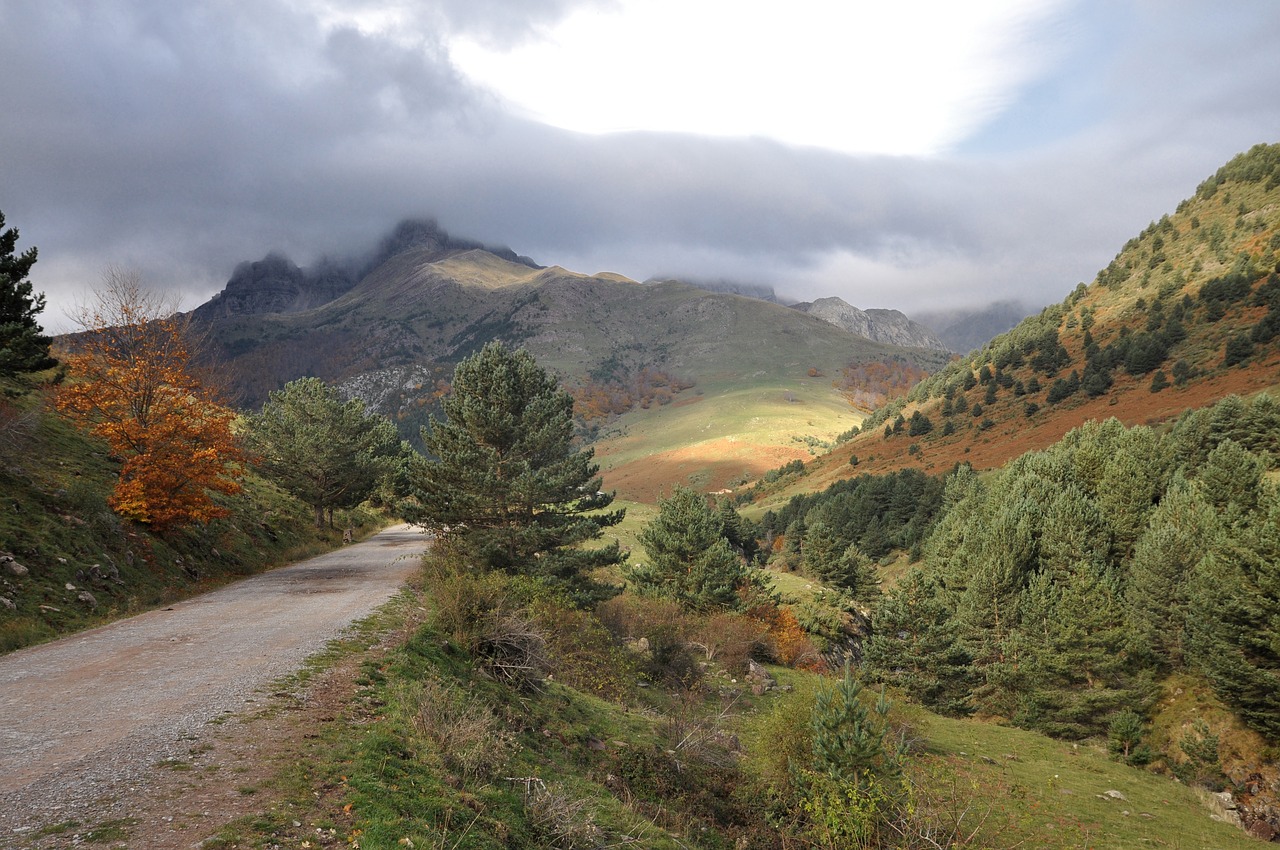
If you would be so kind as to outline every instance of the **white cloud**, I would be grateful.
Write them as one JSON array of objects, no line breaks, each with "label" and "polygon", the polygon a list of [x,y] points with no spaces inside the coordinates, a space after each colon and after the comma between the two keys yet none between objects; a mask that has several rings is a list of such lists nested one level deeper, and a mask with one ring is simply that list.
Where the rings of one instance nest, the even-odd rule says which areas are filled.
[{"label": "white cloud", "polygon": [[543,37],[505,50],[463,36],[451,44],[451,56],[465,74],[496,92],[527,117],[566,129],[591,133],[637,130],[692,133],[715,136],[762,136],[790,144],[821,147],[848,153],[931,155],[945,150],[999,111],[1042,66],[1048,56],[1032,31],[1053,19],[1062,2],[1013,0],[959,3],[942,0],[896,4],[826,0],[794,0],[786,5],[761,0],[627,0],[614,6],[581,8],[543,31]]}]

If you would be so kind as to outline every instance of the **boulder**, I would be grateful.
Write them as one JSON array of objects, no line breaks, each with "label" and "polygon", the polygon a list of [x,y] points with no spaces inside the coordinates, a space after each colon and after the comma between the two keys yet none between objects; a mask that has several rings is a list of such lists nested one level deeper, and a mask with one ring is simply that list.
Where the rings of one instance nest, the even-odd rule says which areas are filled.
[{"label": "boulder", "polygon": [[11,554],[7,553],[0,553],[0,569],[12,576],[17,577],[24,577],[28,575],[29,571],[27,567],[17,562]]},{"label": "boulder", "polygon": [[776,687],[777,683],[764,667],[753,660],[748,660],[748,670],[746,678],[750,682],[753,694],[760,695]]}]

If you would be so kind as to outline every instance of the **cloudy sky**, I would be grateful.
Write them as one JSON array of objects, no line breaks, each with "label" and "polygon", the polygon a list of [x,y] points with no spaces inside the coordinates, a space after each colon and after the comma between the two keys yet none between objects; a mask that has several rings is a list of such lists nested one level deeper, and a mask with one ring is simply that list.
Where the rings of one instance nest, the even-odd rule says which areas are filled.
[{"label": "cloudy sky", "polygon": [[768,284],[797,299],[837,294],[858,306],[919,310],[1013,297],[1038,305],[1060,298],[1107,263],[1127,239],[1174,206],[1224,162],[1257,142],[1280,142],[1280,4],[1271,0],[912,0],[772,0],[8,0],[0,0],[0,211],[41,254],[32,279],[48,296],[45,325],[63,330],[63,312],[113,265],[140,270],[151,285],[181,291],[191,307],[221,288],[237,262],[279,250],[301,263],[365,249],[404,217],[435,216],[447,230],[582,272],[617,271],[636,279],[673,276]]}]

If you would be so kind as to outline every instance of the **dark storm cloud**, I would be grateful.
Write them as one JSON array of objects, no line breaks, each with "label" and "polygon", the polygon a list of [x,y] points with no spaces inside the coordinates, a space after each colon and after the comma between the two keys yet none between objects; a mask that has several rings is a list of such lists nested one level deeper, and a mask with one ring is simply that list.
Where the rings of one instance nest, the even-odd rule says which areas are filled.
[{"label": "dark storm cloud", "polygon": [[[1259,141],[1275,141],[1280,123],[1280,63],[1273,62],[1280,12],[1271,4],[1127,4],[1120,46],[1099,37],[1088,68],[1055,67],[1054,85],[1038,88],[1045,99],[1080,80],[1105,86],[1082,99],[1097,108],[1057,120],[1054,133],[1010,150],[977,138],[951,158],[853,157],[756,139],[718,140],[671,134],[579,135],[506,115],[495,97],[468,84],[449,61],[448,40],[459,31],[494,44],[516,44],[579,5],[566,0],[405,3],[395,28],[355,26],[388,4],[358,2],[12,2],[0,0],[0,210],[40,252],[35,282],[50,293],[49,324],[70,293],[92,285],[106,262],[139,267],[152,283],[185,289],[192,303],[219,289],[237,262],[280,249],[302,262],[363,249],[405,216],[435,215],[448,230],[583,271],[614,270],[635,277],[686,275],[768,283],[797,296],[838,294],[859,305],[907,307],[1020,294],[1037,303],[1060,299],[1079,280],[1088,280],[1130,236],[1172,207],[1231,155]],[[1111,5],[1083,3],[1077,25],[1096,36],[1114,15]],[[1015,106],[1005,123],[1053,114],[1058,103],[1043,99]]]}]

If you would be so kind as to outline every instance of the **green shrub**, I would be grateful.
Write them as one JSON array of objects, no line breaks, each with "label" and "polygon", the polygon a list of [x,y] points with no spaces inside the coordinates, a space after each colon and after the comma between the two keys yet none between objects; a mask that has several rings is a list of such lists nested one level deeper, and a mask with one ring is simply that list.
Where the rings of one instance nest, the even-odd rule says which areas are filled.
[{"label": "green shrub", "polygon": [[615,702],[627,702],[634,696],[638,671],[635,655],[626,650],[595,615],[563,603],[541,600],[530,605],[530,613],[539,630],[545,635],[551,672],[557,681],[584,692]]}]

